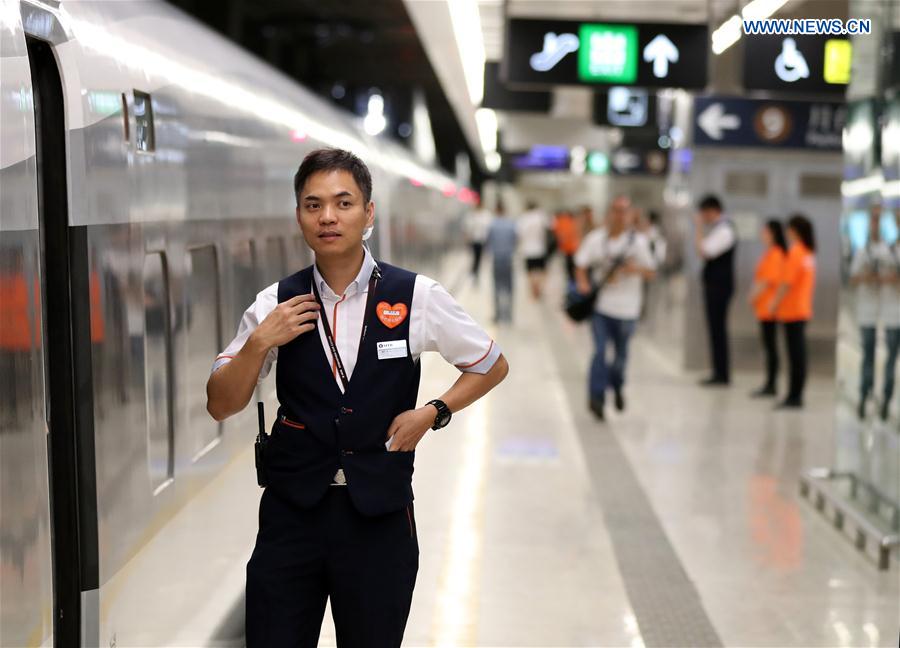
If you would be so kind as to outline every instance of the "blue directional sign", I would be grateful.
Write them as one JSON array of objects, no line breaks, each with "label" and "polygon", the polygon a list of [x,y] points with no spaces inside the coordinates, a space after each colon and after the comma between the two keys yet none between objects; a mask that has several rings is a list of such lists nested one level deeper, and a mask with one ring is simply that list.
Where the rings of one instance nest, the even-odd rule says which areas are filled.
[{"label": "blue directional sign", "polygon": [[694,143],[698,146],[755,147],[799,148],[841,151],[842,133],[847,117],[847,109],[843,103],[756,100],[731,97],[709,96],[696,98],[694,102]]}]

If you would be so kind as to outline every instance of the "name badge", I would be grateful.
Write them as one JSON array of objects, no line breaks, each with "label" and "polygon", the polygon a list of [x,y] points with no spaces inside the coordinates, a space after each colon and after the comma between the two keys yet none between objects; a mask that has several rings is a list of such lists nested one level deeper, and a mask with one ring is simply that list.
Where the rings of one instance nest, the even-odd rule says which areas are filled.
[{"label": "name badge", "polygon": [[393,358],[404,358],[408,355],[406,351],[406,340],[395,340],[391,342],[378,342],[377,344],[379,360],[389,360]]},{"label": "name badge", "polygon": [[404,358],[408,356],[407,347],[407,343],[405,340],[377,342],[377,349],[378,359],[381,360],[399,358]]}]

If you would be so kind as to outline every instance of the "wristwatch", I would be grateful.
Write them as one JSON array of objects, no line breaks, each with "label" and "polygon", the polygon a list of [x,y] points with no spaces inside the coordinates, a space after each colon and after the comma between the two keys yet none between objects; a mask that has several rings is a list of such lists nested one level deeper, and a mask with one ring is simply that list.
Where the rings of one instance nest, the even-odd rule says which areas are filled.
[{"label": "wristwatch", "polygon": [[452,413],[446,404],[440,400],[436,399],[428,402],[427,405],[432,405],[437,409],[438,413],[431,429],[436,430],[440,429],[448,425],[452,417]]}]

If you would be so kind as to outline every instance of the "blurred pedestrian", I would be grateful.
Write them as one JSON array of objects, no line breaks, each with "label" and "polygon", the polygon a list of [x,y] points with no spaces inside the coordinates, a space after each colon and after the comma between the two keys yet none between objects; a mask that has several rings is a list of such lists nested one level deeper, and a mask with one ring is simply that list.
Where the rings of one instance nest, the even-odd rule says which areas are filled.
[{"label": "blurred pedestrian", "polygon": [[882,274],[880,302],[883,322],[885,329],[885,338],[887,349],[887,353],[884,365],[883,396],[880,414],[882,421],[888,420],[896,379],[896,368],[898,357],[900,353],[900,211],[895,211],[895,239],[892,245],[886,246],[886,260]]},{"label": "blurred pedestrian", "polygon": [[771,219],[766,222],[760,234],[764,249],[756,267],[753,283],[748,300],[760,325],[760,333],[765,355],[766,382],[751,395],[755,397],[775,396],[777,392],[776,386],[779,363],[777,344],[777,324],[772,309],[772,304],[782,277],[787,248],[784,230],[780,221]]},{"label": "blurred pedestrian", "polygon": [[704,260],[702,275],[704,300],[712,364],[712,375],[700,383],[706,386],[728,385],[730,381],[730,372],[727,316],[734,289],[734,261],[737,239],[733,223],[723,215],[723,205],[715,195],[708,195],[699,202],[695,225],[695,247],[700,258]]},{"label": "blurred pedestrian", "polygon": [[862,357],[861,355],[859,393],[857,407],[857,414],[860,420],[865,419],[867,402],[871,395],[874,383],[876,344],[880,299],[880,267],[885,258],[885,247],[880,234],[881,204],[871,204],[868,221],[865,244],[858,248],[852,258],[850,269],[850,284],[854,289],[854,298],[857,324],[860,334]]},{"label": "blurred pedestrian", "polygon": [[535,202],[529,201],[526,207],[526,211],[519,219],[517,229],[522,253],[524,257],[531,292],[533,299],[540,299],[544,281],[548,243],[548,234],[549,224],[546,214],[540,210]]},{"label": "blurred pedestrian", "polygon": [[857,414],[861,421],[866,417],[867,403],[873,392],[875,381],[876,349],[877,334],[879,322],[884,328],[884,338],[886,350],[880,411],[880,418],[887,420],[895,381],[895,369],[900,343],[900,258],[897,241],[892,246],[884,240],[881,229],[882,207],[877,201],[870,206],[868,231],[865,244],[856,251],[851,262],[850,281],[855,290],[856,322],[860,331],[862,356],[860,370],[860,382]]},{"label": "blurred pedestrian", "polygon": [[486,240],[486,248],[492,258],[494,289],[494,322],[512,323],[513,287],[513,260],[518,238],[516,224],[506,217],[503,204],[498,202],[495,216],[488,229]]},{"label": "blurred pedestrian", "polygon": [[562,210],[557,215],[554,224],[554,229],[558,248],[564,257],[567,276],[569,282],[574,282],[574,273],[575,267],[574,256],[578,249],[581,241],[581,237],[578,225],[574,216],[569,210]]},{"label": "blurred pedestrian", "polygon": [[789,219],[787,227],[787,240],[789,247],[779,288],[773,301],[771,311],[784,327],[790,368],[789,373],[789,389],[786,398],[778,405],[778,409],[799,408],[803,406],[803,395],[807,372],[806,325],[813,315],[813,299],[816,275],[815,240],[812,223],[804,215],[796,214]]},{"label": "blurred pedestrian", "polygon": [[476,283],[479,276],[482,254],[488,231],[493,218],[491,212],[484,207],[481,198],[479,198],[477,209],[470,213],[465,222],[465,233],[472,252],[472,267],[471,274]]},{"label": "blurred pedestrian", "polygon": [[[589,408],[599,420],[604,420],[605,393],[608,387],[613,388],[615,409],[621,411],[625,409],[624,386],[629,341],[641,311],[643,292],[643,280],[653,278],[655,265],[646,236],[635,231],[630,200],[624,196],[618,196],[612,202],[605,228],[595,230],[586,237],[575,256],[577,290],[584,295],[590,293],[592,282],[600,287],[595,303],[592,322],[595,350],[589,374]],[[611,342],[614,353],[612,363],[607,360],[607,346]]]},{"label": "blurred pedestrian", "polygon": [[591,206],[587,205],[583,205],[579,210],[576,219],[578,225],[581,241],[595,228],[593,210]]},{"label": "blurred pedestrian", "polygon": [[637,224],[638,230],[646,236],[658,271],[666,262],[668,248],[666,239],[663,235],[659,224],[660,218],[658,212],[651,210],[647,212],[638,211]]}]

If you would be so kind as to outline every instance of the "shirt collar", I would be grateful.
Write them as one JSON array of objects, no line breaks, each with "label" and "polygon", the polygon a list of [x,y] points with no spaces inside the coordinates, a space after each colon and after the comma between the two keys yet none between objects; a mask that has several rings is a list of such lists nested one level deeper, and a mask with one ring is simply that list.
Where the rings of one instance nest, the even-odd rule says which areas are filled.
[{"label": "shirt collar", "polygon": [[[349,284],[345,292],[345,296],[351,296],[360,292],[364,293],[368,293],[368,282],[376,266],[375,260],[367,247],[363,245],[364,253],[364,259],[359,272],[355,279]],[[320,291],[322,298],[327,298],[335,300],[342,299],[328,285],[320,273],[316,263],[313,267],[314,279]]]}]

